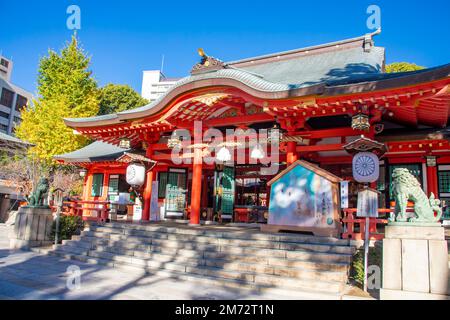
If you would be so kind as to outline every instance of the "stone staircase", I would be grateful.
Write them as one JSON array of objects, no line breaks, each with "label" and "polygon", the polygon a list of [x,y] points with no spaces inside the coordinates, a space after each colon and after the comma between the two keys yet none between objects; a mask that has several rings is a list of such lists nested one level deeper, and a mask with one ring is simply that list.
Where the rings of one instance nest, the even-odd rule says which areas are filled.
[{"label": "stone staircase", "polygon": [[175,226],[165,224],[135,225],[116,223],[109,223],[104,225],[92,224],[78,236],[56,247],[48,253],[85,262],[106,265],[128,270],[139,268],[153,274],[160,274],[191,281],[212,282],[217,285],[255,291],[270,289],[278,290],[284,294],[300,292],[335,295],[339,297],[346,285],[351,262],[355,249],[345,240],[294,234],[269,234],[249,229],[225,227],[191,227],[179,225]]}]

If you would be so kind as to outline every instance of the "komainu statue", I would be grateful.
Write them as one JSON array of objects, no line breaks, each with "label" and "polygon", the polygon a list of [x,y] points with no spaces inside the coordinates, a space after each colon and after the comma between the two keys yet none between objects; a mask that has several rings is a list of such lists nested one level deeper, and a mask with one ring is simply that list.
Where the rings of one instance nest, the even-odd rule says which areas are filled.
[{"label": "komainu statue", "polygon": [[34,207],[44,206],[44,201],[46,197],[49,190],[49,183],[48,179],[44,178],[40,178],[40,179],[37,185],[34,189],[30,196],[27,199],[29,206]]},{"label": "komainu statue", "polygon": [[[395,199],[395,211],[393,216],[391,216],[390,221],[405,222],[407,221],[419,223],[424,222],[430,223],[431,222],[438,222],[442,215],[442,210],[440,206],[440,200],[436,199],[432,192],[429,199],[422,189],[417,179],[405,168],[395,168],[392,175],[393,180],[391,186],[392,191]],[[414,202],[414,216],[408,219],[406,213],[408,200]],[[436,211],[437,216],[434,215]]]}]

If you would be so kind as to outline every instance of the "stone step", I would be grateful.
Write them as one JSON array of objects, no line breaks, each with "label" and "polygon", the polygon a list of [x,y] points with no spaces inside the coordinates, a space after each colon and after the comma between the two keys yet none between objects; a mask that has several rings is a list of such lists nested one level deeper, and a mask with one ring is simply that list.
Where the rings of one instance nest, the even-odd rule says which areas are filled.
[{"label": "stone step", "polygon": [[129,251],[158,252],[165,254],[177,254],[187,256],[197,256],[201,255],[207,258],[213,258],[224,259],[230,256],[230,259],[237,258],[244,256],[250,259],[254,259],[254,262],[259,262],[263,259],[280,260],[306,260],[319,263],[339,263],[350,264],[353,255],[336,253],[325,253],[306,250],[299,250],[291,251],[280,249],[260,249],[256,250],[246,247],[220,246],[219,248],[208,246],[198,246],[194,249],[186,248],[162,247],[154,243],[142,243],[142,241],[132,241],[129,238],[127,241],[113,240],[82,235],[73,237],[74,240],[81,240],[86,243],[80,245],[86,248],[95,248],[103,246],[110,248],[111,252],[126,254]]},{"label": "stone step", "polygon": [[158,245],[162,247],[169,247],[181,249],[204,250],[214,250],[218,251],[220,247],[226,246],[255,248],[255,250],[264,249],[302,250],[318,252],[331,253],[354,254],[354,248],[350,246],[327,244],[319,244],[296,242],[276,242],[252,240],[242,240],[224,239],[220,238],[216,239],[207,237],[206,239],[199,237],[200,239],[187,242],[170,239],[162,239],[154,238],[150,232],[140,236],[94,231],[83,231],[81,236],[87,236],[107,239],[119,241],[126,241],[137,242],[145,244],[149,244]]},{"label": "stone step", "polygon": [[232,271],[220,269],[212,267],[186,267],[180,266],[174,263],[161,265],[156,264],[144,265],[133,264],[126,261],[119,261],[86,255],[81,250],[72,250],[76,247],[71,247],[69,251],[60,249],[66,246],[59,246],[52,253],[65,258],[77,260],[89,263],[99,264],[122,268],[126,268],[130,267],[135,270],[144,270],[151,273],[162,270],[166,271],[168,276],[174,277],[174,273],[178,276],[186,280],[194,278],[198,280],[198,276],[207,281],[211,280],[216,281],[220,285],[230,285],[234,287],[246,287],[250,289],[259,289],[276,287],[285,290],[308,291],[334,293],[340,293],[346,284],[342,282],[321,280],[301,279],[276,275],[257,274],[245,273],[241,271]]},{"label": "stone step", "polygon": [[[106,246],[96,248],[92,248],[88,254],[90,256],[135,264],[152,266],[157,264],[172,263],[182,264],[185,266],[205,266],[245,272],[262,273],[287,276],[300,278],[305,277],[313,279],[324,279],[332,281],[345,281],[349,266],[344,264],[328,264],[322,265],[308,261],[285,261],[290,263],[290,265],[285,265],[278,261],[276,263],[268,264],[272,261],[267,260],[262,263],[255,263],[244,259],[238,260],[206,258],[201,255],[194,257],[185,257],[177,254],[171,255],[138,251],[130,251],[125,253],[105,250]],[[66,246],[78,248],[76,241],[66,243],[63,247]],[[74,252],[85,252],[83,250]],[[82,247],[86,249],[87,245]]]},{"label": "stone step", "polygon": [[102,232],[144,236],[151,233],[153,237],[163,239],[170,239],[174,240],[183,239],[187,241],[194,241],[206,237],[210,239],[221,239],[261,241],[278,242],[293,242],[335,245],[349,246],[349,240],[326,237],[316,237],[307,235],[279,233],[263,233],[254,231],[250,232],[247,230],[229,230],[223,231],[213,230],[197,229],[190,227],[167,227],[155,225],[139,225],[125,224],[109,223],[105,225],[90,225],[89,230]]}]

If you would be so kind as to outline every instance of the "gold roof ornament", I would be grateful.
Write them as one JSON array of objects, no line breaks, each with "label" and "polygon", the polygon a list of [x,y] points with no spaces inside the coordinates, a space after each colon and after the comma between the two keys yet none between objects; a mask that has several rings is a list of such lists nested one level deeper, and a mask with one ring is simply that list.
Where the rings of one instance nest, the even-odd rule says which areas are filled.
[{"label": "gold roof ornament", "polygon": [[207,55],[204,50],[203,48],[198,48],[197,52],[201,58],[200,62],[195,65],[194,66],[191,71],[192,75],[201,73],[206,72],[218,70],[225,68],[225,65],[223,61]]}]

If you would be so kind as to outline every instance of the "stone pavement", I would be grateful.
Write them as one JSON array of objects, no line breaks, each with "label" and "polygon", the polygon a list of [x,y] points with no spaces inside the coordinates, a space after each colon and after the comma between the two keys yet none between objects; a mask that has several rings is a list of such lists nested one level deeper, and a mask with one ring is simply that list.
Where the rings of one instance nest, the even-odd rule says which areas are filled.
[{"label": "stone pavement", "polygon": [[[303,293],[289,295],[277,293],[276,289],[259,294],[255,292],[241,290],[237,288],[219,287],[202,283],[180,280],[175,277],[146,274],[136,269],[128,270],[119,270],[106,266],[96,265],[64,259],[59,257],[43,255],[35,252],[17,251],[10,251],[7,236],[8,229],[4,224],[0,224],[0,299],[82,299],[87,300],[96,299],[147,299],[160,300],[173,299],[177,300],[196,299],[206,300],[227,299],[330,299],[334,297]],[[67,271],[70,266],[81,273],[79,288],[76,288],[73,273]],[[72,291],[69,287],[75,287]]]}]

